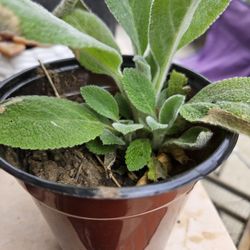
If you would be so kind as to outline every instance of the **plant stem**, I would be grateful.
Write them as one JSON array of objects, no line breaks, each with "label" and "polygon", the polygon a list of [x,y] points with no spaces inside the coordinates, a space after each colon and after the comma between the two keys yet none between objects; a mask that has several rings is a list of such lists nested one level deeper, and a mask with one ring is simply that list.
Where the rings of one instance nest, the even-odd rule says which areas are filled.
[{"label": "plant stem", "polygon": [[156,95],[156,100],[158,101],[161,91],[166,80],[166,78],[168,74],[170,66],[170,64],[169,62],[165,68],[165,70],[160,69],[159,75],[158,76],[155,80],[154,87],[155,85]]},{"label": "plant stem", "polygon": [[157,151],[161,146],[163,141],[164,137],[161,132],[160,132],[156,130],[156,131],[153,132],[153,149]]},{"label": "plant stem", "polygon": [[79,1],[80,0],[62,0],[54,10],[53,13],[54,15],[60,18],[61,17],[69,13],[76,5]]}]

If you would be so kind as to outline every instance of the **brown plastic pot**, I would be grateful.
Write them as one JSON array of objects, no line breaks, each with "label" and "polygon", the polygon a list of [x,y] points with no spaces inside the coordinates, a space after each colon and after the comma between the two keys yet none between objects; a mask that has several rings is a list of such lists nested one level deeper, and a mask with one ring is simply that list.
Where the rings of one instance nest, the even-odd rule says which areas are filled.
[{"label": "brown plastic pot", "polygon": [[[193,169],[176,176],[168,181],[140,187],[108,188],[109,187],[83,188],[59,184],[38,178],[19,169],[0,158],[0,165],[3,169],[17,178],[21,184],[32,196],[50,226],[60,245],[65,250],[144,250],[149,243],[151,250],[159,250],[164,249],[164,241],[166,242],[182,206],[187,196],[197,181],[215,169],[226,159],[233,149],[237,140],[237,135],[221,130],[219,134],[217,145],[203,161]],[[29,94],[44,94],[49,88],[43,84],[44,76],[39,73],[37,67],[25,71],[0,84],[0,101],[11,96]],[[97,83],[102,82],[102,86],[108,88],[112,87],[111,80],[106,77],[94,75],[81,68],[73,58],[45,65],[59,74],[59,79],[61,75],[76,76],[80,85],[86,84],[86,82]],[[200,89],[209,83],[205,78],[175,64],[173,67],[187,75],[194,89]],[[124,57],[124,67],[133,67],[131,57]]]}]

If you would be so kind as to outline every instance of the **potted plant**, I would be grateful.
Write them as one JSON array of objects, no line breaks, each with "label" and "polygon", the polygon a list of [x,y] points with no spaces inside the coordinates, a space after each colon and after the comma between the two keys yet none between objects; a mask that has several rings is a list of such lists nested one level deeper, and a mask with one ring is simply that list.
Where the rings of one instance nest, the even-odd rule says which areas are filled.
[{"label": "potted plant", "polygon": [[[59,17],[53,16],[44,9],[28,0],[0,0],[1,34],[0,51],[8,55],[14,54],[10,48],[15,48],[54,44],[63,44],[71,48],[82,68],[73,60],[59,61],[42,67],[43,72],[37,68],[26,71],[1,84],[0,123],[1,167],[19,179],[21,183],[34,198],[63,249],[144,249],[150,242],[160,249],[164,246],[157,245],[157,240],[160,236],[167,237],[173,225],[187,195],[192,189],[196,181],[216,168],[231,152],[237,140],[237,135],[228,131],[249,134],[249,122],[250,78],[229,79],[206,86],[208,81],[195,73],[176,65],[171,66],[173,57],[176,51],[200,36],[227,6],[230,1],[192,0],[160,0],[128,1],[106,0],[108,7],[130,36],[135,50],[135,57],[121,57],[118,46],[104,24],[88,10],[83,1],[71,0],[64,0],[54,13]],[[74,94],[79,89],[85,103],[80,103],[66,99]],[[158,225],[163,221],[168,222],[164,228]],[[50,85],[45,81],[43,71],[46,75]],[[50,93],[55,93],[57,97],[49,97]]]}]

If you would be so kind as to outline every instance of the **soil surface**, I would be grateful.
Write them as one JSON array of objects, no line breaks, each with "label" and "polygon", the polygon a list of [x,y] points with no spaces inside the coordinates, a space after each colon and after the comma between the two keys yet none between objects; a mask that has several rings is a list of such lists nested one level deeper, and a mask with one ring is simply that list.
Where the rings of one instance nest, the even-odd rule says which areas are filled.
[{"label": "soil surface", "polygon": [[[110,177],[104,165],[101,164],[103,160],[101,157],[97,159],[83,147],[76,147],[71,149],[49,150],[45,151],[15,150],[10,148],[6,148],[4,158],[13,165],[40,178],[59,183],[86,187],[109,186],[117,186]],[[115,174],[116,168],[115,166],[113,174],[121,186],[134,184],[126,175],[120,174]]]}]

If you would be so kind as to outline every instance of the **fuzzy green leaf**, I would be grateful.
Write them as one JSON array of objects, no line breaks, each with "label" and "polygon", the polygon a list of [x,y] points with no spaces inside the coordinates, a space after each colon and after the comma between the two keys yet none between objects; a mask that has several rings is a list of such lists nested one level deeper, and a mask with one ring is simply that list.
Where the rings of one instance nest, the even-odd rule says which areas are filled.
[{"label": "fuzzy green leaf", "polygon": [[152,117],[148,116],[147,118],[146,116],[146,121],[148,125],[151,129],[151,130],[155,131],[153,130],[165,130],[167,129],[169,125],[167,124],[163,124],[158,122]]},{"label": "fuzzy green leaf", "polygon": [[123,118],[130,119],[132,118],[132,112],[131,108],[128,103],[126,99],[125,100],[124,96],[119,93],[116,93],[115,98],[118,104],[120,113],[123,117]]},{"label": "fuzzy green leaf", "polygon": [[84,110],[86,118],[90,120],[101,122],[105,124],[108,124],[109,122],[109,120],[96,112],[92,109],[85,103],[80,104],[82,105],[82,109]]},{"label": "fuzzy green leaf", "polygon": [[98,41],[92,37],[79,31],[62,20],[54,16],[45,9],[29,0],[0,0],[0,4],[14,12],[16,16],[20,21],[20,25],[21,35],[28,39],[34,40],[44,44],[49,44],[53,45],[60,44],[70,47],[75,53],[77,58],[83,66],[96,73],[101,73],[115,76],[120,74],[120,67],[122,60],[118,52],[114,49]]},{"label": "fuzzy green leaf", "polygon": [[104,116],[113,120],[118,120],[119,118],[119,110],[118,105],[116,101],[112,95],[107,91],[100,87],[92,85],[90,85],[81,88],[81,93],[87,104],[94,110],[98,113]]},{"label": "fuzzy green leaf", "polygon": [[99,41],[119,51],[119,48],[115,41],[115,40],[111,32],[104,22],[96,15],[90,12],[78,9],[76,9],[71,12],[62,18],[65,21],[80,31],[93,37]]},{"label": "fuzzy green leaf", "polygon": [[154,116],[155,114],[155,107],[156,103],[155,96],[155,92],[151,83],[148,78],[137,70],[135,69],[125,69],[124,72],[124,76],[122,82],[125,91],[129,99],[134,106],[140,111],[144,113],[149,114]]},{"label": "fuzzy green leaf", "polygon": [[127,149],[125,157],[127,166],[129,171],[135,171],[139,170],[148,164],[149,161],[151,157],[152,150],[150,142],[148,139],[138,139],[131,142],[131,143]]},{"label": "fuzzy green leaf", "polygon": [[167,90],[168,89],[164,88],[159,95],[159,97],[157,101],[157,108],[159,108],[160,109],[163,105],[166,100],[167,96]]},{"label": "fuzzy green leaf", "polygon": [[165,102],[162,107],[159,114],[159,119],[161,123],[170,125],[169,126],[169,128],[173,125],[178,116],[182,105],[184,104],[185,100],[185,96],[179,95],[176,95],[169,97]]},{"label": "fuzzy green leaf", "polygon": [[216,103],[222,101],[235,102],[239,102],[250,103],[250,78],[246,77],[235,77],[237,78],[232,78],[216,82],[205,87],[196,94],[189,102],[189,103],[200,102],[205,102]]},{"label": "fuzzy green leaf", "polygon": [[105,155],[107,154],[115,151],[115,146],[111,145],[103,145],[101,141],[99,140],[101,139],[97,139],[93,140],[87,143],[86,144],[87,149],[94,154],[99,155]]},{"label": "fuzzy green leaf", "polygon": [[149,35],[150,47],[153,55],[156,61],[160,68],[159,79],[155,83],[157,91],[157,96],[161,90],[169,70],[174,55],[176,51],[183,36],[188,29],[192,21],[193,16],[201,0],[154,0],[152,5],[151,12],[151,18],[149,27]]},{"label": "fuzzy green leaf", "polygon": [[200,4],[199,5],[194,14],[194,16],[192,22],[187,31],[183,37],[180,43],[179,48],[181,48],[189,44],[194,40],[203,34],[209,27],[227,7],[230,1],[231,0],[201,0]]},{"label": "fuzzy green leaf", "polygon": [[184,133],[178,138],[169,140],[164,143],[164,147],[178,146],[184,149],[190,149],[194,150],[196,149],[200,149],[206,146],[210,139],[212,138],[213,134],[209,129],[198,126],[197,127],[193,127],[188,130]]},{"label": "fuzzy green leaf", "polygon": [[180,73],[174,70],[173,70],[170,75],[170,78],[168,82],[167,91],[167,97],[169,97],[173,95],[179,94],[181,95],[185,95],[185,90],[182,88],[188,83],[188,79],[185,75],[185,74]]},{"label": "fuzzy green leaf", "polygon": [[124,135],[131,133],[143,128],[144,126],[141,124],[126,124],[120,123],[116,122],[118,123],[113,123],[112,125],[116,130]]},{"label": "fuzzy green leaf", "polygon": [[104,145],[125,145],[125,142],[119,137],[114,134],[109,130],[105,129],[103,133],[100,137],[101,140]]},{"label": "fuzzy green leaf", "polygon": [[229,79],[212,84],[208,86],[203,89],[186,104],[182,106],[181,111],[182,117],[191,122],[201,122],[219,126],[223,127],[227,129],[238,133],[242,133],[250,135],[250,78],[237,78]]},{"label": "fuzzy green leaf", "polygon": [[213,104],[204,102],[198,102],[196,103],[192,103],[183,105],[180,113],[183,118],[190,122],[200,122],[213,125],[222,127],[234,132],[238,133],[242,133],[250,136],[250,104],[225,102],[218,102],[217,104]]},{"label": "fuzzy green leaf", "polygon": [[151,0],[145,0],[141,1],[135,0],[106,0],[107,5],[112,13],[130,37],[134,46],[137,50],[137,54],[142,55],[147,48],[148,38],[148,33],[147,33],[149,21],[149,17],[151,2]]},{"label": "fuzzy green leaf", "polygon": [[69,147],[82,144],[91,140],[102,134],[104,128],[103,124],[95,120],[89,118],[89,114],[85,112],[81,104],[80,104],[67,100],[43,96],[23,96],[10,99],[0,104],[0,132],[0,144],[27,149],[38,149],[42,150]]},{"label": "fuzzy green leaf", "polygon": [[133,60],[135,63],[136,69],[143,74],[151,81],[151,70],[150,66],[147,62],[145,58],[141,56],[134,56]]}]

